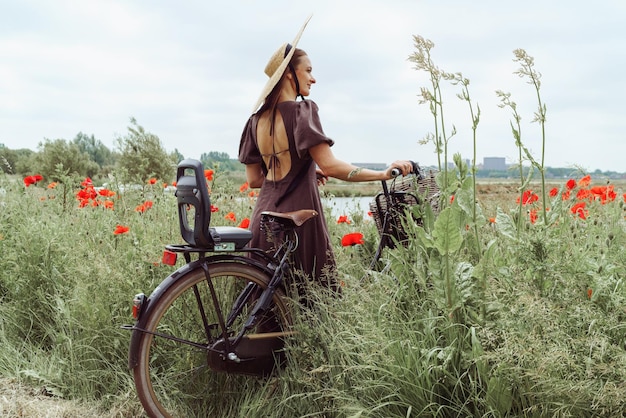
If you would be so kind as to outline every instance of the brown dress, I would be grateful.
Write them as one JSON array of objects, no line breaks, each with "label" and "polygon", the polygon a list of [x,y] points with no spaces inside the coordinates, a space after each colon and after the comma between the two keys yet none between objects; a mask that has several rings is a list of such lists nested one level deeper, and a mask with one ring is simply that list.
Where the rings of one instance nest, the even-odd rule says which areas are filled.
[{"label": "brown dress", "polygon": [[[294,259],[304,273],[310,277],[335,287],[335,261],[321,202],[316,177],[316,165],[308,151],[312,147],[324,142],[332,146],[334,142],[324,134],[319,118],[317,105],[308,99],[301,101],[288,101],[279,103],[277,109],[282,116],[288,137],[291,166],[289,173],[279,181],[264,180],[253,211],[250,226],[253,236],[250,246],[270,250],[272,245],[260,230],[260,212],[265,211],[287,212],[302,209],[315,209],[320,215],[310,220],[298,229],[299,243]],[[243,131],[239,149],[239,161],[245,164],[261,163],[264,174],[268,171],[258,147],[256,137],[258,118],[256,114],[250,117]]]}]

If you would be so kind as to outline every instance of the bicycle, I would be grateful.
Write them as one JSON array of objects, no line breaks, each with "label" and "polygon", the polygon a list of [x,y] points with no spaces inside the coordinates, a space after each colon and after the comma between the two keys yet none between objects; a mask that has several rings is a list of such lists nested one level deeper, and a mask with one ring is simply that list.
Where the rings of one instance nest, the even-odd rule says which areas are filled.
[{"label": "bicycle", "polygon": [[[223,376],[244,375],[267,377],[285,365],[286,357],[284,350],[286,340],[297,335],[293,328],[292,303],[287,290],[293,278],[289,255],[298,245],[297,228],[319,214],[311,209],[287,213],[263,212],[261,222],[264,233],[271,237],[283,236],[272,255],[246,246],[253,234],[249,229],[224,226],[210,227],[211,207],[202,164],[195,160],[185,160],[178,164],[176,194],[180,232],[186,244],[170,244],[165,247],[164,262],[174,266],[176,254],[183,254],[186,264],[167,277],[148,297],[142,293],[135,295],[133,302],[135,324],[122,327],[132,331],[128,359],[138,396],[147,414],[152,417],[170,417],[179,404],[196,402],[200,396],[208,396],[204,389],[219,379],[226,384]],[[381,237],[374,259],[378,261],[384,247],[392,247],[401,241],[401,218],[407,205],[419,203],[420,198],[412,192],[389,189],[383,180],[383,191],[375,198],[377,223]],[[414,163],[416,178],[423,178],[421,169]]]}]

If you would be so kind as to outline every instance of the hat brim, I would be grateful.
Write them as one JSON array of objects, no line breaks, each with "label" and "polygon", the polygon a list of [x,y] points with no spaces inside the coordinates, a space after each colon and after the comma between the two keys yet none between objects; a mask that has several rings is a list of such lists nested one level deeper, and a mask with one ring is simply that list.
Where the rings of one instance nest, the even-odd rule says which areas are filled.
[{"label": "hat brim", "polygon": [[256,112],[269,94],[280,80],[289,63],[295,52],[296,47],[312,15],[307,18],[299,31],[291,43],[292,47],[279,66],[269,79],[263,89],[252,111],[254,113]]}]

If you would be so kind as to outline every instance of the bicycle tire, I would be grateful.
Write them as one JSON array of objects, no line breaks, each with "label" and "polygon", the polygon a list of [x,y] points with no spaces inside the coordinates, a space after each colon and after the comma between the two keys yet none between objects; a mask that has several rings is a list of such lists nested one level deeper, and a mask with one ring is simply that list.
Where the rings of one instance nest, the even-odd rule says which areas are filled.
[{"label": "bicycle tire", "polygon": [[[224,396],[230,395],[237,396],[246,385],[254,384],[261,385],[262,379],[252,379],[248,376],[240,376],[217,372],[209,368],[208,351],[154,335],[150,332],[164,332],[185,340],[195,341],[210,345],[196,300],[194,288],[198,289],[205,308],[205,315],[210,323],[215,322],[215,309],[209,292],[204,271],[201,266],[183,275],[156,301],[146,322],[138,348],[138,363],[133,372],[137,394],[147,414],[152,417],[191,416],[211,416],[223,413]],[[268,274],[251,265],[231,261],[208,263],[208,268],[211,279],[216,288],[220,306],[227,316],[234,301],[248,283],[252,282],[264,289],[269,281]],[[288,330],[291,324],[287,301],[282,290],[277,290],[273,297],[272,313],[281,330]],[[242,319],[234,322],[233,327],[236,333],[247,318],[251,306],[246,306],[241,314]]]}]

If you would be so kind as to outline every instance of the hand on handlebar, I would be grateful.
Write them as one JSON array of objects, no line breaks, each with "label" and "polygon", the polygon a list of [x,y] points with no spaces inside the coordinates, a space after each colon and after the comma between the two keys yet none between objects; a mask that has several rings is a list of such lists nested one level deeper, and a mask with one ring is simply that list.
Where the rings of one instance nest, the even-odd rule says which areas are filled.
[{"label": "hand on handlebar", "polygon": [[400,175],[406,176],[411,173],[413,173],[420,177],[421,177],[421,170],[418,164],[412,161],[408,160],[397,160],[392,163],[390,167],[390,175],[392,179]]}]

